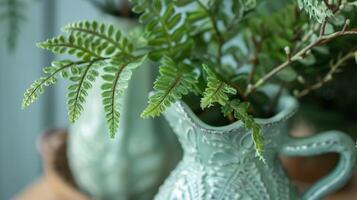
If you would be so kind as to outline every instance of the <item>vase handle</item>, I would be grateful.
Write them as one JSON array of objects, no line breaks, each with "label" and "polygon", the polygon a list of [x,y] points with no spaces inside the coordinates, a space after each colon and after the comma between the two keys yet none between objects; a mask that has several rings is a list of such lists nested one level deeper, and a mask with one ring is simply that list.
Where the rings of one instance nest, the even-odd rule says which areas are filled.
[{"label": "vase handle", "polygon": [[326,153],[334,152],[339,154],[340,156],[339,162],[336,168],[328,175],[320,180],[316,183],[303,194],[302,200],[318,200],[323,198],[342,187],[349,179],[352,175],[356,159],[356,148],[354,142],[345,134],[341,132],[337,131],[329,131],[324,133],[315,135],[310,137],[302,138],[293,138],[289,137],[287,142],[282,148],[281,153],[288,156],[303,156],[318,155]]}]

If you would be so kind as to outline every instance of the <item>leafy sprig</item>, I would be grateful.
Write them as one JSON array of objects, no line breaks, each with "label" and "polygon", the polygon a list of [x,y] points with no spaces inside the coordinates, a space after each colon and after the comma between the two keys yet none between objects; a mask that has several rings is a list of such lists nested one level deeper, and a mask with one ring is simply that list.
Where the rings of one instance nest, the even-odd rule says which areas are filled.
[{"label": "leafy sprig", "polygon": [[58,75],[62,75],[63,77],[67,77],[68,75],[68,69],[73,68],[75,68],[77,64],[78,65],[87,63],[87,61],[78,61],[76,62],[68,60],[65,60],[61,61],[54,61],[50,67],[46,67],[43,69],[44,73],[49,75],[40,78],[33,83],[26,91],[24,95],[24,98],[22,102],[22,108],[25,108],[32,104],[32,103],[38,99],[39,95],[43,93],[44,91],[44,87],[47,86],[54,85],[57,81]]},{"label": "leafy sprig", "polygon": [[69,35],[63,35],[38,43],[38,47],[51,51],[57,54],[67,54],[76,57],[79,61],[66,60],[53,63],[51,67],[45,68],[45,73],[50,75],[42,77],[31,85],[29,89],[25,92],[22,107],[25,108],[38,99],[38,96],[43,93],[44,87],[55,84],[59,74],[68,79],[72,82],[68,88],[68,101],[67,101],[69,120],[74,123],[80,116],[89,91],[94,83],[99,74],[104,73],[101,77],[104,82],[102,86],[103,94],[103,104],[111,136],[115,135],[119,122],[119,112],[118,103],[128,85],[132,70],[142,64],[147,56],[143,55],[135,56],[133,53],[133,46],[126,37],[112,25],[108,25],[96,22],[83,21],[68,25],[63,28]]},{"label": "leafy sprig", "polygon": [[146,58],[145,56],[140,58],[126,60],[124,61],[119,59],[115,59],[111,61],[110,65],[106,66],[103,73],[102,78],[104,82],[101,87],[102,91],[103,90],[102,94],[104,109],[106,116],[108,126],[111,137],[115,137],[114,136],[119,125],[120,109],[120,104],[121,100],[124,96],[124,91],[128,88],[128,84],[132,74],[132,70],[142,65]]},{"label": "leafy sprig", "polygon": [[203,94],[203,96],[201,100],[201,108],[203,109],[211,106],[215,103],[219,103],[220,105],[225,106],[229,100],[229,95],[234,95],[238,92],[234,88],[230,86],[223,81],[219,79],[215,73],[206,65],[202,65],[207,75],[207,86]]},{"label": "leafy sprig", "polygon": [[264,162],[265,162],[264,153],[264,142],[262,133],[261,128],[259,124],[255,122],[254,118],[250,115],[248,114],[249,104],[250,103],[244,102],[240,102],[239,100],[235,99],[226,104],[222,107],[222,111],[226,117],[228,115],[233,112],[236,119],[242,120],[242,121],[246,128],[251,131],[252,136],[255,147],[256,153],[256,157],[257,157]]},{"label": "leafy sprig", "polygon": [[113,25],[106,26],[105,24],[99,24],[95,21],[90,22],[88,21],[82,21],[74,23],[68,25],[63,28],[64,31],[76,37],[83,38],[91,41],[95,40],[94,44],[95,43],[99,43],[103,46],[100,47],[107,49],[103,52],[107,55],[111,55],[119,52],[125,54],[130,55],[133,50],[133,44],[129,43],[127,37],[122,37],[122,32],[115,30]]},{"label": "leafy sprig", "polygon": [[178,11],[174,3],[168,3],[164,4],[165,1],[157,0],[150,1],[146,0],[136,0],[138,1],[133,1],[135,6],[134,6],[133,10],[138,13],[141,13],[139,20],[143,23],[145,23],[145,28],[147,35],[148,45],[152,48],[149,54],[150,58],[157,61],[165,55],[166,55],[174,59],[182,59],[184,55],[189,55],[191,44],[190,38],[188,36],[188,31],[186,27],[186,20],[183,15],[183,14]]},{"label": "leafy sprig", "polygon": [[190,69],[183,69],[186,67],[182,63],[178,65],[171,59],[168,57],[164,57],[161,62],[160,70],[160,74],[154,84],[155,94],[150,97],[147,108],[142,112],[141,117],[153,117],[158,116],[168,107],[173,103],[181,99],[183,95],[187,95],[189,92],[193,91],[194,86],[197,82],[196,73]]},{"label": "leafy sprig", "polygon": [[307,12],[309,16],[320,23],[321,23],[327,18],[329,18],[333,16],[333,12],[329,9],[323,0],[297,0],[300,9],[306,10],[304,11]]},{"label": "leafy sprig", "polygon": [[92,82],[94,82],[96,77],[98,76],[98,72],[95,69],[95,61],[90,61],[85,67],[81,68],[79,68],[78,73],[73,74],[70,78],[70,79],[73,83],[68,88],[68,102],[67,100],[68,109],[69,121],[74,122],[78,119],[80,115],[83,110],[83,108],[82,104],[86,103],[85,102],[85,98],[88,96],[87,90],[89,90],[92,86]]}]

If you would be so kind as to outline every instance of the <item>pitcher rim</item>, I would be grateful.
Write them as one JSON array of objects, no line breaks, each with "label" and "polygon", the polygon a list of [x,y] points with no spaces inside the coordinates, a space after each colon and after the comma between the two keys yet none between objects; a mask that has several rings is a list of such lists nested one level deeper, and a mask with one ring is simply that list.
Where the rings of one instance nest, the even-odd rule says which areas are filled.
[{"label": "pitcher rim", "polygon": [[[298,107],[298,103],[295,98],[288,94],[284,94],[279,98],[277,106],[277,112],[274,116],[267,118],[255,118],[256,122],[263,128],[265,128],[289,119],[296,113]],[[227,125],[220,126],[216,126],[210,125],[200,119],[191,109],[184,101],[179,101],[176,103],[181,110],[182,110],[188,119],[189,119],[193,126],[197,126],[202,129],[206,132],[213,133],[222,133],[231,132],[242,129],[245,129],[244,125],[242,121],[238,121]]]}]

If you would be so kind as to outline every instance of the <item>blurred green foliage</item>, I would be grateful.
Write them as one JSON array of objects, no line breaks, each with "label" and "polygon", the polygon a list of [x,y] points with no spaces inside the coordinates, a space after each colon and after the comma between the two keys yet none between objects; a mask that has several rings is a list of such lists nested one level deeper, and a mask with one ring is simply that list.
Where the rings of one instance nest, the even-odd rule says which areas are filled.
[{"label": "blurred green foliage", "polygon": [[16,47],[17,42],[22,24],[25,20],[26,18],[24,13],[26,6],[26,5],[25,1],[21,0],[0,0],[0,23],[3,27],[7,27],[3,30],[5,30],[6,34],[5,38],[7,46],[10,51],[13,51]]}]

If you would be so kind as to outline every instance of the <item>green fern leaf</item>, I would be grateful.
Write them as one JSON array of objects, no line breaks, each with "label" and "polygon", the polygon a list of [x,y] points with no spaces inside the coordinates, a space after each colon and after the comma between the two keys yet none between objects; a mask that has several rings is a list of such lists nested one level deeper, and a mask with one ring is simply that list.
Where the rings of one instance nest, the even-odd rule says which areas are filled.
[{"label": "green fern leaf", "polygon": [[238,1],[233,1],[232,4],[232,9],[233,13],[237,15],[237,14],[241,17],[243,16],[244,12],[247,12],[256,8],[257,6],[257,0],[242,0]]},{"label": "green fern leaf", "polygon": [[249,10],[254,9],[257,5],[257,4],[256,0],[244,0],[240,2],[244,8],[244,10]]},{"label": "green fern leaf", "polygon": [[203,65],[203,67],[207,75],[207,82],[208,80],[207,87],[203,93],[203,97],[201,100],[201,108],[203,109],[210,106],[215,103],[218,103],[223,106],[229,101],[229,94],[236,94],[236,90],[230,86],[225,83],[225,82],[220,80],[216,75],[207,65]]},{"label": "green fern leaf", "polygon": [[133,50],[133,44],[129,43],[127,38],[123,37],[121,32],[112,25],[108,25],[94,21],[88,22],[90,21],[82,21],[74,23],[68,25],[63,28],[64,31],[76,37],[82,37],[88,39],[97,43],[100,43],[101,47],[105,50],[106,55],[111,55],[119,52],[127,54],[131,54]]},{"label": "green fern leaf", "polygon": [[168,57],[164,57],[161,62],[163,63],[160,67],[160,75],[157,79],[154,84],[154,88],[157,92],[149,98],[149,104],[140,116],[145,117],[153,117],[158,116],[169,107],[173,103],[178,100],[182,98],[182,96],[187,94],[193,90],[194,86],[197,82],[196,75],[192,70],[187,72],[180,68],[182,66],[177,66],[173,60]]},{"label": "green fern leaf", "polygon": [[80,59],[87,60],[102,58],[101,53],[103,49],[101,48],[99,43],[91,41],[90,38],[74,37],[76,36],[70,35],[67,37],[65,37],[61,35],[61,36],[56,37],[37,44],[38,47],[44,49],[51,51],[54,53],[59,54],[64,54],[66,53],[70,55],[74,55]]},{"label": "green fern leaf", "polygon": [[186,20],[182,13],[178,12],[174,2],[157,0],[150,1],[146,0],[134,0],[134,12],[142,13],[140,17],[140,21],[146,24],[145,30],[148,35],[148,44],[154,49],[150,52],[149,57],[153,60],[158,60],[166,55],[176,60],[183,57],[183,55],[188,55],[190,51],[192,44],[189,40],[188,33],[186,26]]},{"label": "green fern leaf", "polygon": [[61,73],[65,72],[68,69],[77,64],[79,64],[82,62],[73,62],[66,60],[62,60],[64,61],[53,61],[51,67],[48,67],[44,68],[44,73],[48,74],[48,76],[44,77],[42,77],[37,80],[28,88],[24,94],[24,98],[22,102],[22,107],[23,109],[27,107],[31,104],[38,99],[39,95],[43,93],[44,91],[44,87],[47,86],[54,85],[57,81],[57,76]]},{"label": "green fern leaf", "polygon": [[115,60],[115,59],[111,61],[110,65],[104,68],[104,74],[102,77],[104,81],[101,87],[102,91],[102,94],[104,109],[106,116],[107,123],[111,137],[114,137],[119,125],[120,111],[120,102],[124,95],[124,93],[127,88],[132,74],[132,70],[138,67],[143,63],[147,56],[143,56],[142,58],[134,60],[125,61],[119,60]]},{"label": "green fern leaf", "polygon": [[95,70],[96,62],[94,61],[89,62],[86,66],[79,69],[80,71],[78,75],[74,75],[70,77],[70,80],[74,82],[74,83],[69,86],[68,89],[68,99],[67,103],[68,109],[69,120],[73,123],[78,119],[80,115],[83,110],[83,105],[88,94],[88,90],[92,87],[92,82],[94,82],[99,73]]},{"label": "green fern leaf", "polygon": [[333,14],[331,10],[330,11],[324,2],[325,1],[319,0],[297,0],[300,9],[304,9],[305,11],[309,16],[309,17],[314,19],[320,23],[321,23],[327,18],[333,16]]},{"label": "green fern leaf", "polygon": [[[105,86],[106,90],[113,89],[110,91],[103,91],[103,97],[107,116],[108,126],[113,136],[118,126],[119,118],[119,112],[116,106],[116,96],[120,97],[127,86],[131,74],[130,70],[139,65],[137,61],[144,56],[135,57],[132,53],[134,48],[127,38],[123,36],[119,30],[115,29],[113,25],[107,25],[93,21],[84,21],[68,25],[63,28],[69,35],[67,36],[61,35],[57,37],[38,43],[38,47],[51,51],[58,54],[68,54],[79,58],[79,67],[73,68],[69,71],[60,71],[61,77],[68,78],[73,82],[68,88],[68,96],[67,101],[69,120],[74,123],[79,117],[83,109],[83,105],[95,79],[99,74],[96,69],[98,65],[108,70],[113,64],[117,64],[117,72],[114,77],[115,79],[109,79],[113,77],[107,72],[101,77],[108,82],[112,81],[112,87],[108,87],[109,83]],[[27,98],[22,105],[27,106],[37,98],[38,94],[43,91],[43,85],[49,84],[50,80],[53,85],[55,78],[41,78],[30,89],[26,94]],[[104,96],[112,92],[113,96]],[[112,104],[107,104],[110,103],[108,99],[112,99]],[[50,68],[45,69],[49,71],[54,71]],[[129,61],[123,66],[126,61]]]},{"label": "green fern leaf", "polygon": [[233,112],[236,119],[242,120],[243,123],[247,129],[251,130],[252,138],[253,141],[255,146],[256,154],[257,157],[265,163],[265,159],[263,155],[264,151],[264,142],[262,133],[261,128],[259,124],[255,122],[254,118],[248,114],[249,103],[245,102],[240,102],[239,100],[235,99],[230,102],[230,103],[225,105],[222,109],[223,112],[226,117],[228,114]]}]

